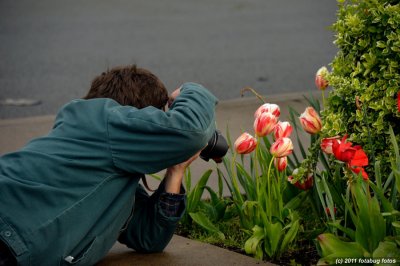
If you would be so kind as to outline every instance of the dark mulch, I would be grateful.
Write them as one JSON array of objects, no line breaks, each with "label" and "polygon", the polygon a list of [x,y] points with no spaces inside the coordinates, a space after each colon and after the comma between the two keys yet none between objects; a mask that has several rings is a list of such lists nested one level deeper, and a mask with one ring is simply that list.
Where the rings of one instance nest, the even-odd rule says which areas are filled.
[{"label": "dark mulch", "polygon": [[[279,259],[269,260],[264,261],[279,265],[286,266],[298,265],[307,266],[316,265],[320,257],[314,244],[304,240],[301,244],[300,242],[298,246],[295,250],[290,250],[283,254]],[[212,245],[214,245],[243,255],[250,256],[241,248],[226,245],[222,243],[213,243]],[[178,226],[178,230],[176,232],[179,236],[190,238],[190,236],[187,231],[183,230],[182,228]]]},{"label": "dark mulch", "polygon": [[[289,251],[282,255],[281,258],[272,260],[264,260],[274,264],[285,266],[298,265],[307,266],[316,265],[320,257],[314,245],[307,245],[300,249]],[[244,250],[239,248],[233,247],[229,247],[222,245],[215,245],[224,248],[225,248],[234,252],[249,256]]]}]

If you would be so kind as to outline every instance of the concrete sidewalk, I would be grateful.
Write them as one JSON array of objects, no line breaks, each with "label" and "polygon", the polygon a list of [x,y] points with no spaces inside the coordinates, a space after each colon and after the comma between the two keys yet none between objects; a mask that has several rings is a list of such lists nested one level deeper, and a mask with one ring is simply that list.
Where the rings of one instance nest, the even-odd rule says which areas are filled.
[{"label": "concrete sidewalk", "polygon": [[[210,245],[191,240],[178,236],[174,236],[171,242],[163,253],[146,255],[136,253],[117,243],[110,252],[109,255],[98,265],[257,265],[268,265],[268,263],[264,263],[247,256],[243,255]],[[13,151],[21,147],[32,138],[38,137],[46,134],[52,127],[54,119],[53,115],[48,116],[34,117],[16,119],[0,120],[0,155]],[[252,97],[246,97],[246,98],[224,101],[218,104],[216,113],[218,126],[224,134],[228,124],[230,134],[233,142],[244,130],[253,135],[254,112],[262,104],[259,99]],[[278,104],[281,109],[280,121],[288,121],[289,115],[289,106],[301,114],[308,105],[307,101],[304,99],[304,95],[310,97],[311,93],[290,93],[292,94],[276,95],[266,98],[267,102]],[[194,185],[198,179],[208,168],[215,168],[215,164],[197,159],[191,166],[193,181]],[[213,188],[218,189],[217,178],[210,177],[208,185]],[[154,188],[158,186],[158,181],[149,178],[148,182],[150,186]],[[307,145],[309,137],[305,132],[301,140],[303,145]],[[319,98],[318,92],[312,92],[313,96]],[[297,142],[293,138],[294,146],[297,147]]]}]

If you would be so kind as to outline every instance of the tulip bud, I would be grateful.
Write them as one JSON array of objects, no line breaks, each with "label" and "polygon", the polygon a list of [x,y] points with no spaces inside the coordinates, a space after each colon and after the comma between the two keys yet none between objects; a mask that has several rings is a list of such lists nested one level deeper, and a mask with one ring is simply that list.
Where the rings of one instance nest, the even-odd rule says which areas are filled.
[{"label": "tulip bud", "polygon": [[324,66],[325,67],[321,67],[317,72],[315,78],[315,83],[318,89],[323,90],[325,90],[328,86],[329,85],[327,79],[326,81],[326,76],[329,74],[328,69]]},{"label": "tulip bud", "polygon": [[235,151],[239,154],[246,154],[250,153],[256,148],[257,144],[257,140],[252,136],[246,132],[245,132],[235,141],[234,145]]},{"label": "tulip bud", "polygon": [[290,138],[280,138],[273,143],[270,148],[270,152],[274,157],[279,158],[287,156],[291,154],[293,150],[293,144]]},{"label": "tulip bud", "polygon": [[280,110],[279,106],[275,104],[265,103],[257,109],[254,115],[254,118],[256,118],[262,113],[271,113],[277,117],[281,116],[280,115]]},{"label": "tulip bud", "polygon": [[333,154],[333,143],[335,142],[339,142],[340,144],[339,136],[334,136],[336,137],[325,138],[321,140],[321,142],[320,146],[322,151],[327,154]]},{"label": "tulip bud", "polygon": [[277,125],[274,128],[274,138],[277,139],[287,137],[289,137],[293,130],[293,129],[289,122],[283,122],[279,121]]},{"label": "tulip bud", "polygon": [[278,119],[276,116],[271,113],[262,113],[255,119],[254,124],[254,130],[256,135],[260,137],[263,137],[269,134],[273,131]]},{"label": "tulip bud", "polygon": [[282,157],[280,158],[274,158],[274,164],[276,168],[277,168],[279,172],[283,172],[286,169],[288,161],[287,162],[287,157]]},{"label": "tulip bud", "polygon": [[322,126],[321,120],[318,114],[313,107],[307,107],[305,111],[300,115],[299,119],[302,126],[305,131],[310,134],[315,134],[319,132],[321,130]]},{"label": "tulip bud", "polygon": [[[288,177],[288,181],[292,184],[299,189],[304,190],[309,190],[313,185],[313,176],[311,172],[310,174],[308,174],[307,178],[303,179],[304,180],[295,181],[293,180],[293,176],[290,176]],[[298,173],[298,169],[296,168],[293,172],[293,174],[291,175],[295,175]]]},{"label": "tulip bud", "polygon": [[[332,215],[331,214],[329,207],[326,207],[325,211],[328,216]],[[338,208],[334,207],[334,212],[333,212],[336,216],[337,210],[337,209]]]}]

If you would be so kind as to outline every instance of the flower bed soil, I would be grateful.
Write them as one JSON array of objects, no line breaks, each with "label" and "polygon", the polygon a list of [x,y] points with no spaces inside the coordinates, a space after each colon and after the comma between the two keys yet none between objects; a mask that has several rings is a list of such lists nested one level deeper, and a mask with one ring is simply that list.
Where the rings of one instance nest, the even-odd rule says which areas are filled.
[{"label": "flower bed soil", "polygon": [[[318,253],[314,243],[310,243],[309,241],[304,241],[298,245],[302,247],[295,250],[290,250],[283,254],[280,259],[271,260],[265,259],[263,260],[267,262],[282,266],[302,265],[303,266],[316,265],[320,257]],[[244,249],[233,246],[227,245],[221,242],[219,243],[208,243],[243,255],[249,256],[244,250]],[[182,228],[178,226],[177,231],[176,229],[176,234],[184,237],[193,239],[189,234],[189,233]],[[197,238],[193,240],[198,240]]]}]

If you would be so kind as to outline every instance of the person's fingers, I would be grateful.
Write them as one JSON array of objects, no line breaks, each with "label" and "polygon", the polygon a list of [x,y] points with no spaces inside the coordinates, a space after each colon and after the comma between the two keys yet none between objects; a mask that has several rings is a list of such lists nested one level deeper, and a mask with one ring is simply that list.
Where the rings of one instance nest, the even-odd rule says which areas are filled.
[{"label": "person's fingers", "polygon": [[178,88],[172,92],[169,98],[168,103],[168,107],[170,107],[176,98],[177,97],[179,96],[181,87]]}]

